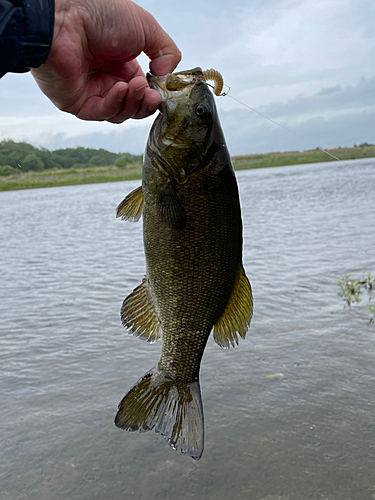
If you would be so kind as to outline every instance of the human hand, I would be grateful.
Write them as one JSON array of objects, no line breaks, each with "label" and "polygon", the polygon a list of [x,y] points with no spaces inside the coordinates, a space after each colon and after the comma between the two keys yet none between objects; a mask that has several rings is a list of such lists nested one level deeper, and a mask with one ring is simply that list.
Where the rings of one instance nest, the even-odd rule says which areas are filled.
[{"label": "human hand", "polygon": [[42,91],[60,110],[71,113],[84,120],[93,120],[120,123],[130,118],[140,119],[152,115],[161,103],[161,96],[156,90],[150,89],[144,74],[136,59],[142,51],[150,58],[150,71],[157,75],[163,75],[173,71],[181,58],[181,53],[173,41],[163,30],[152,15],[130,0],[55,0],[55,20],[53,42],[46,62],[38,68],[32,70],[32,74]]}]

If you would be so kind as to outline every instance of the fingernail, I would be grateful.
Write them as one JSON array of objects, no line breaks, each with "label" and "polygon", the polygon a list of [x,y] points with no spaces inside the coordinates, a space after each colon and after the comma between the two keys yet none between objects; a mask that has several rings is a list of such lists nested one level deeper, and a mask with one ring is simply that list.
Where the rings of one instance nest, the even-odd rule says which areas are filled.
[{"label": "fingernail", "polygon": [[156,110],[157,108],[153,106],[147,106],[146,111],[147,114],[149,115],[153,114]]},{"label": "fingernail", "polygon": [[117,98],[119,102],[123,101],[128,90],[128,86],[123,86],[125,87],[121,87],[118,91]]},{"label": "fingernail", "polygon": [[147,106],[146,111],[146,112],[151,114],[155,112],[158,108],[159,107],[159,103],[153,103],[155,104],[151,104]]},{"label": "fingernail", "polygon": [[142,100],[146,89],[148,85],[147,84],[143,84],[143,85],[136,89],[135,88],[134,94],[136,99],[138,100]]}]

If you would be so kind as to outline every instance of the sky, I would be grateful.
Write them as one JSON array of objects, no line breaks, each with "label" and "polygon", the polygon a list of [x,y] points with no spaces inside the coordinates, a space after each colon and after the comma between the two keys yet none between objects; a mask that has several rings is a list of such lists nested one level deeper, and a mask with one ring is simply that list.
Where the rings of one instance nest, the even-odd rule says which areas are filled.
[{"label": "sky", "polygon": [[[138,4],[150,12],[174,40],[182,52],[183,58],[177,69],[184,70],[199,66],[203,69],[213,68],[220,71],[230,89],[228,95],[216,97],[216,102],[229,150],[233,155],[282,151],[351,146],[365,142],[375,143],[375,1],[368,0],[212,0],[181,2],[166,0],[139,0]],[[27,142],[50,149],[81,146],[107,149],[114,152],[143,153],[149,131],[156,114],[144,120],[130,120],[119,125],[102,122],[86,122],[57,110],[40,91],[30,74],[8,74],[0,80],[0,140],[7,139]],[[148,58],[143,54],[138,59],[144,71],[148,71]],[[236,101],[240,101],[256,111],[251,110]]]}]

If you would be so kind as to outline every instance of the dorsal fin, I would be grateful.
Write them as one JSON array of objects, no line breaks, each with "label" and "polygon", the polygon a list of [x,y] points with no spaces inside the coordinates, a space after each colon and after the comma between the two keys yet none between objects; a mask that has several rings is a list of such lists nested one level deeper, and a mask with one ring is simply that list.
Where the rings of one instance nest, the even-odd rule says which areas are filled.
[{"label": "dorsal fin", "polygon": [[213,331],[214,340],[220,347],[225,348],[235,347],[239,342],[238,334],[241,338],[245,339],[246,334],[249,327],[253,312],[253,302],[251,286],[242,266],[241,266],[238,273],[232,292],[226,307],[222,315],[214,326]]},{"label": "dorsal fin", "polygon": [[127,220],[131,222],[137,222],[142,215],[143,208],[144,202],[144,198],[142,188],[142,186],[140,186],[134,190],[126,196],[124,200],[119,204],[116,210],[116,217],[120,217],[124,220]]}]

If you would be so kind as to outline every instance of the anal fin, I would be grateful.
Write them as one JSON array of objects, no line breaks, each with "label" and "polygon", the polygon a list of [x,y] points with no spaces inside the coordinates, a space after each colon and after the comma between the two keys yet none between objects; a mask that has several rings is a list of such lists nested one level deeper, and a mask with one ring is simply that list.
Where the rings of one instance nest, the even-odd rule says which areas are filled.
[{"label": "anal fin", "polygon": [[120,217],[124,220],[127,220],[131,222],[137,222],[142,215],[143,208],[144,202],[144,198],[142,188],[142,186],[140,186],[128,194],[125,198],[118,206],[116,210],[116,218]]},{"label": "anal fin", "polygon": [[242,266],[241,266],[237,275],[233,289],[226,307],[222,315],[213,328],[213,334],[215,342],[222,348],[227,348],[234,347],[239,344],[238,334],[241,338],[245,339],[246,334],[249,327],[253,312],[253,302],[251,286],[249,281]]},{"label": "anal fin", "polygon": [[153,344],[160,336],[161,332],[161,325],[156,313],[147,289],[147,278],[144,277],[141,284],[124,300],[121,310],[121,318],[123,326],[129,328],[134,335]]}]

